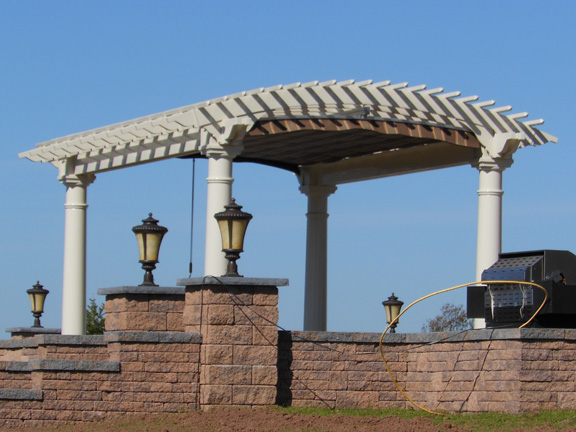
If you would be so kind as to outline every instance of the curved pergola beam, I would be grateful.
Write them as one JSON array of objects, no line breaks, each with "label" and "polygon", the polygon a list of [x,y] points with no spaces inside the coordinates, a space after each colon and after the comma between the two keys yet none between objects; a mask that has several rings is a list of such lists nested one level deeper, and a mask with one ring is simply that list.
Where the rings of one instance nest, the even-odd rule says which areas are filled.
[{"label": "curved pergola beam", "polygon": [[190,155],[204,151],[211,139],[222,145],[226,144],[231,127],[235,124],[245,125],[248,129],[258,122],[276,119],[316,118],[357,119],[367,115],[371,120],[418,124],[471,132],[483,143],[498,134],[514,134],[520,137],[520,146],[544,144],[551,141],[556,142],[556,138],[536,128],[543,120],[523,121],[527,113],[505,115],[512,107],[492,108],[494,101],[477,102],[477,96],[459,98],[460,92],[446,93],[441,89],[426,90],[425,86],[408,87],[407,83],[392,85],[388,82],[329,81],[264,88],[223,97],[177,109],[41,143],[35,149],[19,154],[33,161],[48,162],[60,167],[62,160],[73,160],[75,175],[101,172],[164,159]]}]

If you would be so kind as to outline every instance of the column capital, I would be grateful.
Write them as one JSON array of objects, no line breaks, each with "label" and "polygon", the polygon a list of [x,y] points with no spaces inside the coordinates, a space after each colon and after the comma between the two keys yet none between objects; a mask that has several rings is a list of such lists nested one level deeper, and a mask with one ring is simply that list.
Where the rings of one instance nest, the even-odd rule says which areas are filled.
[{"label": "column capital", "polygon": [[304,185],[299,187],[300,192],[304,194],[309,197],[326,196],[326,197],[332,194],[337,190],[337,186],[333,185]]},{"label": "column capital", "polygon": [[68,187],[87,187],[95,181],[96,177],[94,174],[85,174],[79,175],[69,174],[65,175],[59,176],[58,180],[63,184]]},{"label": "column capital", "polygon": [[472,166],[480,171],[497,171],[502,172],[506,169],[512,166],[514,162],[512,156],[500,157],[492,158],[489,154],[485,153],[480,157],[471,163]]}]

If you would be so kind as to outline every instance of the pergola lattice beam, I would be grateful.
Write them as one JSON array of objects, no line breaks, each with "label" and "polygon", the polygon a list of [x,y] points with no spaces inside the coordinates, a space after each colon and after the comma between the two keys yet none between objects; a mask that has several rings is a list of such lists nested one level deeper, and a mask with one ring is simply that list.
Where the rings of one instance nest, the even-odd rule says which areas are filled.
[{"label": "pergola lattice beam", "polygon": [[33,161],[48,162],[58,165],[61,160],[75,157],[75,174],[93,173],[174,157],[179,157],[202,151],[207,142],[201,137],[212,137],[219,141],[225,124],[236,121],[251,125],[260,119],[327,117],[359,117],[362,110],[369,109],[370,118],[432,125],[471,132],[478,136],[492,136],[499,133],[521,133],[523,141],[520,146],[537,145],[558,140],[533,126],[541,124],[541,120],[521,121],[527,113],[505,115],[512,107],[486,108],[494,105],[493,101],[477,102],[478,96],[460,97],[460,92],[446,93],[441,89],[426,90],[424,85],[409,87],[407,83],[391,85],[389,81],[377,83],[366,81],[356,83],[352,80],[342,82],[330,81],[322,83],[314,82],[258,89],[223,97],[177,109],[41,143],[34,149],[19,155]]}]

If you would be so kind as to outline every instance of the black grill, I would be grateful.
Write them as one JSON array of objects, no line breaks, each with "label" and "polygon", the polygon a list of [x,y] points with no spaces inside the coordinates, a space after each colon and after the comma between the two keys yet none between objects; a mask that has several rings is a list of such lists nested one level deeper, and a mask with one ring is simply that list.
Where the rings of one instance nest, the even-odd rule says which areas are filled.
[{"label": "black grill", "polygon": [[519,281],[514,284],[486,284],[468,287],[468,317],[473,318],[485,318],[487,327],[512,327],[521,325],[527,321],[541,305],[545,297],[544,292],[536,287],[521,282],[532,282],[540,285],[548,291],[548,302],[531,324],[536,327],[576,328],[576,256],[568,251],[543,250],[538,251],[507,253],[500,254],[497,262],[483,272],[481,281]]}]

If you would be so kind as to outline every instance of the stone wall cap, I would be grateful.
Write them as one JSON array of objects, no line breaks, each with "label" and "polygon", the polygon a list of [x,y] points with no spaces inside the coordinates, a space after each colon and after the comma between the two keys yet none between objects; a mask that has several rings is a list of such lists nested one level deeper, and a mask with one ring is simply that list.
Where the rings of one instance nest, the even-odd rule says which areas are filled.
[{"label": "stone wall cap", "polygon": [[8,389],[0,388],[0,400],[43,400],[43,391],[34,389]]},{"label": "stone wall cap", "polygon": [[0,340],[0,349],[13,349],[32,348],[36,348],[38,345],[34,338],[23,338],[25,339],[2,340]]},{"label": "stone wall cap", "polygon": [[34,339],[40,345],[82,345],[99,346],[106,345],[103,335],[50,335],[36,335]]},{"label": "stone wall cap", "polygon": [[6,332],[14,334],[30,335],[31,336],[35,334],[60,334],[62,329],[56,328],[30,327],[12,327],[10,328],[6,328]]},{"label": "stone wall cap", "polygon": [[117,342],[124,343],[201,343],[202,339],[201,334],[178,332],[106,332],[104,338],[109,343]]},{"label": "stone wall cap", "polygon": [[59,371],[92,372],[120,372],[120,362],[114,361],[99,361],[77,360],[44,359],[43,359],[29,359],[29,366],[31,371]]},{"label": "stone wall cap", "polygon": [[[411,333],[387,333],[382,342],[386,344],[400,343],[411,344],[426,344],[499,340],[521,341],[536,340],[576,340],[576,329],[538,328],[515,328],[501,329],[488,328],[459,331]],[[379,344],[381,333],[367,333],[311,331],[279,331],[279,340],[288,340],[296,342],[329,343],[374,343]]]},{"label": "stone wall cap", "polygon": [[176,287],[146,286],[117,286],[119,287],[99,288],[96,294],[105,296],[109,295],[128,294],[162,295],[185,295],[185,289],[180,286]]},{"label": "stone wall cap", "polygon": [[11,372],[29,372],[30,370],[29,363],[26,361],[0,361],[0,371]]},{"label": "stone wall cap", "polygon": [[218,285],[235,286],[272,286],[276,287],[281,286],[288,286],[290,281],[286,278],[265,278],[243,277],[226,277],[204,276],[206,277],[186,278],[177,279],[177,285],[182,286]]}]

